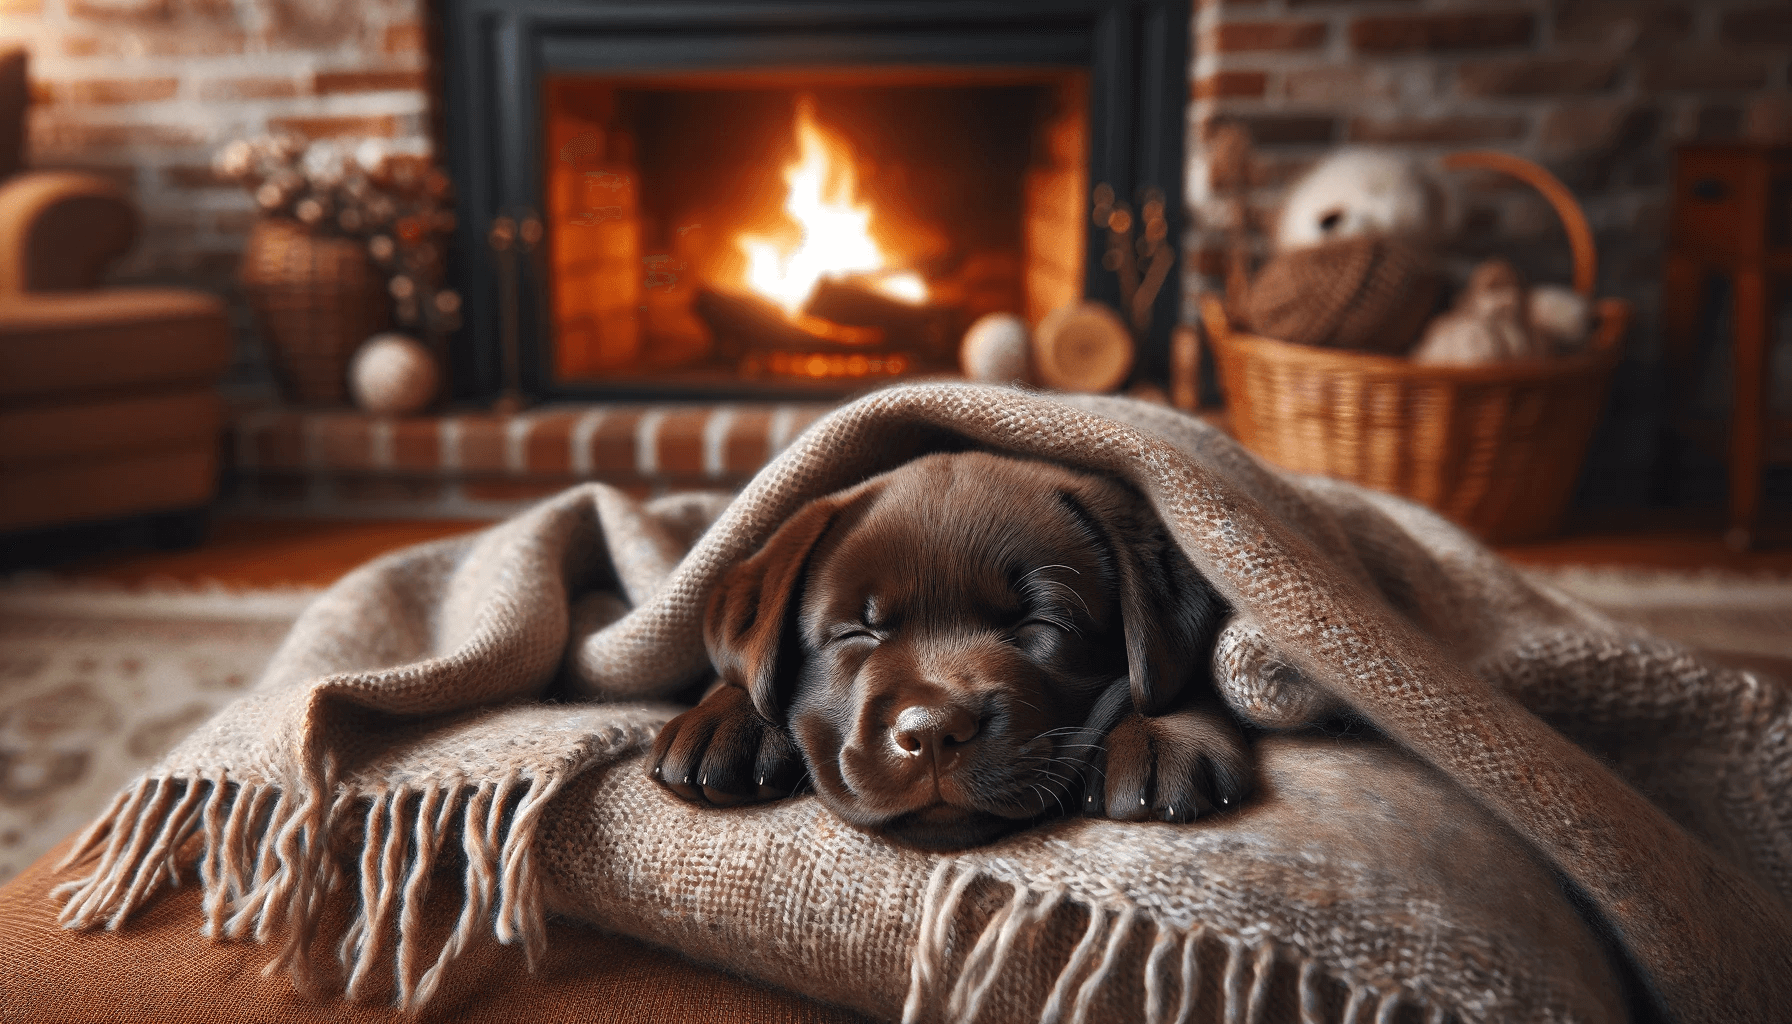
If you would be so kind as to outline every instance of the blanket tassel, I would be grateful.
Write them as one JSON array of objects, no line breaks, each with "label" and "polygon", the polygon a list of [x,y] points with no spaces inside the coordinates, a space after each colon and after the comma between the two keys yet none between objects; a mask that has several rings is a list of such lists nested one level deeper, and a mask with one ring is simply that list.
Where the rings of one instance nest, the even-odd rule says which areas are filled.
[{"label": "blanket tassel", "polygon": [[[88,865],[84,873],[52,890],[64,903],[58,921],[67,928],[116,927],[166,884],[178,884],[183,851],[197,835],[203,933],[216,940],[251,938],[281,944],[265,972],[288,972],[302,991],[317,991],[311,948],[330,892],[340,887],[345,873],[331,853],[332,839],[362,801],[357,910],[336,948],[349,998],[364,998],[374,992],[376,967],[391,962],[396,1006],[420,1007],[436,993],[449,966],[484,934],[522,946],[532,970],[547,942],[539,872],[531,849],[542,815],[563,780],[559,776],[513,777],[475,784],[455,781],[383,787],[368,796],[340,786],[327,763],[317,785],[282,786],[232,783],[222,771],[195,778],[146,777],[125,788],[75,841],[60,868]],[[463,901],[455,926],[439,951],[421,948],[425,902],[446,840],[458,828],[465,861]],[[953,903],[973,879],[968,873],[951,887]]]},{"label": "blanket tassel", "polygon": [[[1130,902],[1081,904],[1061,885],[1040,894],[1016,879],[1004,884],[1011,890],[973,938],[956,934],[958,921],[974,883],[1002,884],[961,861],[942,860],[931,873],[921,900],[921,913],[902,1020],[908,1024],[930,1019],[972,1024],[991,1001],[1008,966],[1049,930],[1063,926],[1060,910],[1070,903],[1087,912],[1087,921],[1040,1007],[1040,1024],[1080,1024],[1109,1017],[1120,1008],[1103,1000],[1128,999],[1127,992],[1143,992],[1142,1019],[1153,1024],[1185,1024],[1196,1019],[1238,1024],[1268,1024],[1273,1007],[1287,999],[1297,1006],[1299,1024],[1394,1024],[1404,1006],[1419,1010],[1427,1024],[1444,1024],[1455,1015],[1401,987],[1350,982],[1328,972],[1321,963],[1277,942],[1217,934],[1200,924],[1188,927],[1171,924]],[[1151,936],[1140,979],[1127,978],[1130,965],[1139,962],[1132,942]],[[1277,984],[1292,988],[1278,998]],[[1330,993],[1345,994],[1341,1006]]]}]

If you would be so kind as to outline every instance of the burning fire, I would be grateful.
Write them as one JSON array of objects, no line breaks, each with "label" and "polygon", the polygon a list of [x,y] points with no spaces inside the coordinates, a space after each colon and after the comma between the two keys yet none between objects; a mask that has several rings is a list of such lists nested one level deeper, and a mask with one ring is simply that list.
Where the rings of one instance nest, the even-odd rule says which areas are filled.
[{"label": "burning fire", "polygon": [[898,301],[919,303],[928,297],[925,284],[915,272],[891,270],[888,259],[868,231],[872,211],[857,202],[857,184],[851,154],[843,143],[823,132],[815,121],[813,97],[802,96],[797,103],[796,128],[800,157],[783,170],[788,189],[784,210],[799,228],[799,240],[793,248],[763,236],[743,235],[736,240],[747,259],[746,284],[793,314],[799,313],[819,280],[825,277],[853,277],[872,290]]}]

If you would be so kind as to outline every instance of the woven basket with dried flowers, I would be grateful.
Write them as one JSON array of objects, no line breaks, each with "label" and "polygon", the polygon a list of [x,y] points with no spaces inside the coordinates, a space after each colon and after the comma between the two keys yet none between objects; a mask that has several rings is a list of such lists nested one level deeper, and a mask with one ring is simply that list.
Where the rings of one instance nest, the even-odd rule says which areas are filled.
[{"label": "woven basket with dried flowers", "polygon": [[445,238],[453,227],[448,179],[423,156],[394,151],[378,139],[357,144],[331,139],[309,144],[295,136],[279,135],[230,143],[216,154],[215,169],[221,177],[245,184],[264,215],[251,232],[238,276],[269,346],[286,398],[304,404],[343,404],[348,400],[347,367],[358,345],[394,323],[419,335],[438,354],[442,337],[458,325],[460,296],[444,287]]}]

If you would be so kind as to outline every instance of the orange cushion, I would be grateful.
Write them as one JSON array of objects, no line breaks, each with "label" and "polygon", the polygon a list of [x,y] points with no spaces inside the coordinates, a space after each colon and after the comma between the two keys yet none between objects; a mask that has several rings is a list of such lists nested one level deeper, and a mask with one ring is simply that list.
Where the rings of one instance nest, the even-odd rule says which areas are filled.
[{"label": "orange cushion", "polygon": [[91,459],[115,458],[181,448],[216,448],[223,431],[223,401],[212,387],[196,387],[85,402],[71,401],[0,407],[0,469]]},{"label": "orange cushion", "polygon": [[[521,948],[487,942],[474,946],[447,974],[438,998],[420,1015],[405,1015],[385,1004],[389,991],[373,1002],[349,1003],[333,995],[312,999],[296,993],[287,977],[261,975],[271,950],[247,942],[215,943],[198,935],[201,896],[190,874],[179,888],[165,893],[117,932],[73,933],[57,926],[51,867],[67,848],[67,841],[0,889],[0,1021],[63,1022],[155,1022],[159,1024],[234,1024],[269,1021],[344,1024],[433,1024],[437,1022],[542,1022],[709,1021],[745,1024],[848,1024],[865,1018],[716,971],[631,940],[560,921],[550,924],[546,954],[536,973],[528,973]],[[445,877],[428,898],[428,917],[445,931],[458,911],[458,886]],[[325,914],[323,934],[342,934],[354,896],[340,889]],[[313,961],[325,972],[333,967],[334,947],[313,949]]]},{"label": "orange cushion", "polygon": [[15,530],[62,523],[98,520],[143,513],[188,509],[209,503],[216,492],[219,467],[218,445],[211,439],[200,443],[151,452],[0,467],[0,530]]},{"label": "orange cushion", "polygon": [[214,295],[186,290],[113,288],[86,292],[65,292],[9,296],[0,306],[0,401],[27,401],[185,383],[213,384],[230,362],[231,344],[224,303]]}]

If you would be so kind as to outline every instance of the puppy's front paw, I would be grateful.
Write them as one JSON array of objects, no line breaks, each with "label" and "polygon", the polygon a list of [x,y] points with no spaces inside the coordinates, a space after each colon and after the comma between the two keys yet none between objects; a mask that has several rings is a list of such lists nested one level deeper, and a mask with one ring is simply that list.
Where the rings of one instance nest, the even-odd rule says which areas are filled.
[{"label": "puppy's front paw", "polygon": [[667,722],[656,738],[648,766],[652,777],[686,800],[722,807],[788,797],[804,774],[800,755],[785,732],[760,717],[745,690],[735,685],[716,686],[697,706]]},{"label": "puppy's front paw", "polygon": [[1184,822],[1239,805],[1249,793],[1253,776],[1249,752],[1234,725],[1219,713],[1201,710],[1185,710],[1153,717],[1130,713],[1106,736],[1100,774],[1092,780],[1085,797],[1085,813],[1121,820],[1160,820]]}]

